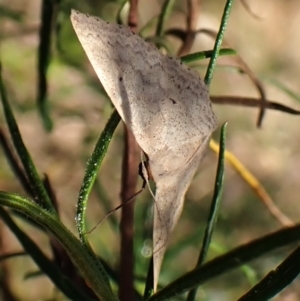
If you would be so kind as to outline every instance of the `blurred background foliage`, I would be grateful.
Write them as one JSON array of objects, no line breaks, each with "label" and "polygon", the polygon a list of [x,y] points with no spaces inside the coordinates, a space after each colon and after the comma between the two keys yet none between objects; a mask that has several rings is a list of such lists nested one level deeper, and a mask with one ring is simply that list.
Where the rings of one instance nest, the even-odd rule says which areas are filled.
[{"label": "blurred background foliage", "polygon": [[[57,1],[57,22],[52,32],[51,58],[47,75],[48,85],[47,99],[53,124],[52,132],[45,131],[36,106],[38,79],[37,60],[42,1],[22,0],[0,0],[0,51],[7,91],[24,140],[40,173],[47,174],[55,190],[61,217],[67,226],[75,231],[75,206],[87,159],[112,110],[112,106],[107,98],[74,33],[69,18],[71,7],[100,17],[113,23],[123,1]],[[298,50],[300,45],[300,4],[298,0],[280,1],[264,0],[247,1],[249,10],[239,1],[235,2],[225,37],[230,46],[240,55],[263,84],[268,99],[299,109],[300,89],[299,81],[300,59]],[[227,149],[234,153],[260,181],[280,209],[294,222],[299,221],[300,211],[298,197],[300,193],[300,145],[299,132],[300,118],[272,110],[267,110],[261,129],[256,128],[257,109],[233,106],[213,105],[220,124],[229,121],[227,133]],[[272,217],[264,205],[231,166],[227,165],[222,205],[209,256],[214,257],[240,244],[280,228],[280,223]],[[164,284],[194,267],[201,241],[199,235],[205,226],[213,188],[217,159],[213,152],[209,151],[198,172],[187,194],[184,212],[173,234],[162,270],[161,283]],[[271,253],[238,270],[226,274],[202,286],[198,293],[202,300],[235,300],[271,269],[275,268],[292,249],[286,248]],[[105,159],[89,204],[88,226],[92,227],[105,215],[104,200],[111,209],[120,203],[119,196],[121,176],[122,129],[119,125]],[[20,256],[2,263],[2,274],[17,300],[62,300],[48,279],[44,276],[25,278],[28,274],[37,270],[30,257]],[[233,57],[220,57],[210,89],[210,95],[250,96],[258,98],[257,90],[247,76],[238,71]],[[135,223],[136,231],[136,274],[144,276],[148,263],[151,246],[151,233],[148,226],[152,201],[149,192],[145,191],[137,198]],[[93,249],[114,267],[118,267],[119,237],[118,226],[113,222],[120,217],[117,211],[111,218],[103,222],[90,236]],[[218,30],[224,3],[218,0],[202,0],[196,28]],[[0,149],[0,189],[24,194]],[[139,0],[139,30],[159,14],[163,0]],[[185,28],[186,1],[177,0],[167,22],[167,28]],[[0,247],[2,255],[23,250],[13,236],[1,223]],[[51,257],[47,236],[21,220],[21,224]],[[299,280],[295,280],[276,300],[292,301],[300,298]],[[198,34],[191,52],[213,49],[214,40],[205,34]],[[180,40],[168,36],[171,54],[175,54],[180,45]],[[195,66],[203,77],[205,73],[207,61],[201,61]],[[143,36],[152,36],[156,27],[150,25],[143,32]],[[126,23],[128,9],[126,5],[120,17]],[[6,124],[2,113],[0,117],[1,125]],[[220,126],[213,136],[218,140]],[[295,94],[287,93],[284,87]]]}]

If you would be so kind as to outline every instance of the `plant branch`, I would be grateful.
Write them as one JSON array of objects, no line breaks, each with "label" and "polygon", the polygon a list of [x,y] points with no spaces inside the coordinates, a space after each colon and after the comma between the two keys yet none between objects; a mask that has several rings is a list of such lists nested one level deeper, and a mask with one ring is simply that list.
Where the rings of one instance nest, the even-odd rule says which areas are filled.
[{"label": "plant branch", "polygon": [[178,57],[186,55],[190,52],[196,36],[197,22],[199,13],[198,0],[187,0],[187,6],[188,10],[187,15],[187,31],[182,45],[177,55]]},{"label": "plant branch", "polygon": [[[133,271],[134,267],[133,237],[134,207],[134,202],[131,202],[122,207],[120,227],[121,237],[120,271],[120,275],[119,296],[121,301],[130,301],[134,300],[134,291],[133,287],[134,279]],[[138,167],[139,161],[138,146],[132,133],[127,128],[124,123],[124,129],[125,133],[124,138],[125,144],[122,167],[122,176],[121,199],[123,204],[135,194],[138,174]],[[136,32],[137,28],[138,14],[138,0],[130,0],[130,9],[128,23],[132,30],[132,31]]]}]

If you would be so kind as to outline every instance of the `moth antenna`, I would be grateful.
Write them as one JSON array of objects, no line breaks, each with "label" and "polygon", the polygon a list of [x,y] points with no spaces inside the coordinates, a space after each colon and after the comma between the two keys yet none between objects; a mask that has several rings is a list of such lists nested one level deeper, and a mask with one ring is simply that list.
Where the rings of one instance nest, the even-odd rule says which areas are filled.
[{"label": "moth antenna", "polygon": [[113,213],[117,211],[117,210],[121,208],[125,205],[126,205],[132,201],[145,189],[146,185],[146,179],[143,173],[142,175],[140,171],[139,170],[139,175],[142,177],[143,181],[142,188],[132,196],[123,203],[119,205],[107,213],[92,229],[87,232],[86,233],[86,234],[90,234],[91,233],[105,220]]}]

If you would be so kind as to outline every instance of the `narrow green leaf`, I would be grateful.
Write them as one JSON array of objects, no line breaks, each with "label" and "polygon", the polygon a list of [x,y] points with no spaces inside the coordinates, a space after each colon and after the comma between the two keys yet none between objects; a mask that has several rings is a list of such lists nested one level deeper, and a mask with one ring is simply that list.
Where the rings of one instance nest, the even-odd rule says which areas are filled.
[{"label": "narrow green leaf", "polygon": [[[210,50],[206,51],[198,52],[186,55],[187,56],[180,57],[180,60],[185,63],[189,63],[200,60],[208,58],[211,58],[213,54],[213,50]],[[223,48],[225,49],[220,49],[219,56],[232,55],[236,55],[236,51],[230,48]]]},{"label": "narrow green leaf", "polygon": [[77,206],[77,214],[76,216],[77,226],[80,238],[84,245],[87,247],[89,246],[88,242],[86,238],[86,216],[87,204],[90,193],[97,176],[98,171],[104,158],[106,153],[113,134],[120,120],[120,117],[116,110],[115,110],[111,116],[99,138],[92,155],[89,160],[88,160],[84,178],[82,182],[81,188],[79,194]]},{"label": "narrow green leaf", "polygon": [[34,193],[32,190],[24,171],[20,165],[18,160],[15,155],[3,131],[0,128],[0,143],[3,149],[6,158],[12,169],[12,170],[22,186],[22,187],[29,195],[34,197]]},{"label": "narrow green leaf", "polygon": [[123,10],[125,6],[128,2],[130,0],[123,0],[123,1],[117,13],[116,18],[117,24],[122,24],[121,15]]},{"label": "narrow green leaf", "polygon": [[50,0],[43,0],[41,8],[41,24],[39,32],[38,62],[38,89],[37,104],[44,126],[47,131],[51,131],[53,126],[52,121],[49,114],[47,98],[47,72],[50,59],[51,45],[51,40],[52,28],[54,13],[54,8],[56,1]]},{"label": "narrow green leaf", "polygon": [[66,296],[72,300],[77,301],[90,301],[90,298],[88,297],[76,287],[68,277],[62,273],[62,272],[56,264],[47,258],[40,249],[30,237],[18,227],[16,223],[12,220],[8,213],[0,206],[0,216],[5,223],[18,239],[24,249],[27,253],[22,254],[30,255],[39,268],[49,277],[52,281]]},{"label": "narrow green leaf", "polygon": [[[225,146],[227,122],[222,127],[221,131],[220,140],[220,149],[217,170],[215,182],[214,193],[209,214],[207,225],[205,232],[201,249],[196,267],[202,265],[206,257],[210,244],[215,224],[216,224],[219,210],[222,193],[224,180],[224,169],[225,161],[224,156],[226,147]],[[194,301],[197,292],[196,288],[189,292],[187,297],[187,301]]]},{"label": "narrow green leaf", "polygon": [[268,300],[272,298],[280,292],[287,286],[299,275],[300,271],[300,249],[299,247],[291,253],[276,269],[270,272],[257,284],[248,292],[245,295],[238,299],[238,301],[261,301]]},{"label": "narrow green leaf", "polygon": [[1,65],[0,66],[0,94],[5,116],[14,145],[25,171],[29,182],[34,193],[34,198],[41,206],[57,216],[57,214],[49,196],[38,174],[30,155],[27,150],[22,138],[17,124],[10,106],[6,96],[6,92],[4,86],[2,78]]},{"label": "narrow green leaf", "polygon": [[152,255],[148,269],[147,277],[145,285],[144,297],[143,300],[148,300],[153,293],[153,287],[154,283],[153,274],[153,257]]},{"label": "narrow green leaf", "polygon": [[11,194],[0,191],[0,206],[6,206],[15,210],[19,210],[30,218],[41,224],[44,228],[51,232],[62,245],[68,253],[81,272],[86,281],[100,299],[102,301],[117,301],[118,299],[113,293],[109,283],[107,275],[103,266],[94,253],[87,250],[73,234],[59,221],[50,213],[46,210],[42,208],[35,203],[28,199],[15,194]]},{"label": "narrow green leaf", "polygon": [[216,39],[213,51],[213,53],[209,62],[209,63],[204,81],[208,87],[210,85],[213,75],[214,70],[216,65],[216,61],[220,51],[225,31],[228,21],[233,3],[233,0],[227,0],[224,10],[219,30]]},{"label": "narrow green leaf", "polygon": [[155,301],[170,300],[176,296],[182,294],[191,289],[204,283],[213,278],[221,275],[269,252],[300,240],[300,225],[298,225],[280,230],[257,239],[253,240],[247,244],[242,245],[226,253],[211,260],[180,277],[152,296],[148,301]]},{"label": "narrow green leaf", "polygon": [[[33,191],[31,186],[28,181],[27,177],[22,167],[20,166],[18,158],[16,158],[15,153],[12,149],[12,148],[2,129],[0,127],[0,143],[3,149],[6,158],[12,169],[12,170],[18,179],[22,186],[25,191],[32,197],[34,197],[34,191]],[[44,228],[43,228],[32,220],[29,220],[17,211],[14,211],[13,214],[14,214],[25,220],[30,223],[35,227],[39,228],[40,230],[44,231]]]},{"label": "narrow green leaf", "polygon": [[160,37],[164,35],[164,32],[166,19],[169,15],[171,11],[176,0],[165,0],[159,17],[155,36]]}]

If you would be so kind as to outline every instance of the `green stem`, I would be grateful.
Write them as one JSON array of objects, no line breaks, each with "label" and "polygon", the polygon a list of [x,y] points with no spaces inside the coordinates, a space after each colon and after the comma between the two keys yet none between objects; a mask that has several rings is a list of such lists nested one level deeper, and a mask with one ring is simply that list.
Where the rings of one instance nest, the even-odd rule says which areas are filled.
[{"label": "green stem", "polygon": [[209,62],[209,63],[204,81],[208,87],[210,85],[213,75],[214,70],[216,65],[216,61],[219,55],[225,31],[228,21],[233,3],[233,0],[227,0],[224,10],[219,30],[216,39],[214,47],[212,56]]},{"label": "green stem", "polygon": [[97,176],[99,169],[107,151],[110,142],[113,134],[120,120],[120,117],[116,110],[115,110],[111,116],[98,140],[93,153],[87,163],[87,166],[84,178],[82,182],[81,188],[79,193],[77,207],[77,214],[76,216],[77,226],[80,238],[83,244],[87,247],[89,246],[88,242],[86,238],[86,218],[87,204],[92,188]]},{"label": "green stem", "polygon": [[[205,232],[201,249],[196,267],[202,265],[206,257],[210,244],[215,224],[218,216],[224,181],[225,147],[227,122],[222,127],[220,139],[220,149],[217,170],[213,197],[209,214],[207,225]],[[194,301],[197,293],[197,288],[193,288],[189,293],[187,297],[187,301]]]},{"label": "green stem", "polygon": [[34,195],[35,201],[39,204],[44,208],[48,210],[57,217],[57,213],[47,192],[42,181],[39,176],[35,166],[29,153],[23,141],[16,121],[9,103],[6,94],[2,77],[1,66],[0,62],[0,92],[4,113],[9,130],[14,146],[23,166],[30,185]]},{"label": "green stem", "polygon": [[104,268],[96,256],[92,253],[87,251],[85,247],[80,242],[68,229],[49,212],[45,210],[30,200],[15,194],[11,194],[0,191],[0,205],[9,207],[13,209],[21,212],[29,217],[39,223],[53,234],[66,250],[81,272],[86,281],[100,299],[100,300],[111,301],[115,301],[117,300],[112,291]]},{"label": "green stem", "polygon": [[[26,252],[10,254],[15,256],[20,255],[31,255],[32,259],[37,265],[49,278],[67,297],[74,301],[91,301],[80,289],[80,287],[77,287],[68,276],[64,274],[62,270],[51,260],[46,256],[44,254],[32,239],[23,231],[17,225],[4,208],[0,207],[0,215],[1,219],[5,222],[6,226],[12,231],[27,253]],[[11,258],[7,256],[2,258],[2,260]]]},{"label": "green stem", "polygon": [[164,30],[166,18],[167,18],[175,2],[175,0],[165,0],[165,1],[162,8],[161,14],[160,14],[156,30],[156,32],[155,36],[160,37],[164,34]]},{"label": "green stem", "polygon": [[[180,60],[185,63],[190,63],[195,61],[204,59],[209,58],[211,58],[213,54],[213,50],[206,50],[208,51],[203,51],[190,54],[180,57]],[[236,55],[236,51],[232,49],[228,48],[223,48],[225,49],[220,49],[219,56],[230,55]]]}]

